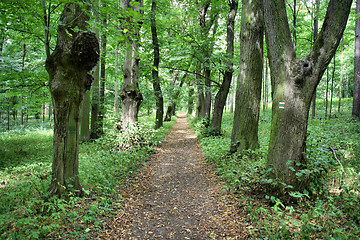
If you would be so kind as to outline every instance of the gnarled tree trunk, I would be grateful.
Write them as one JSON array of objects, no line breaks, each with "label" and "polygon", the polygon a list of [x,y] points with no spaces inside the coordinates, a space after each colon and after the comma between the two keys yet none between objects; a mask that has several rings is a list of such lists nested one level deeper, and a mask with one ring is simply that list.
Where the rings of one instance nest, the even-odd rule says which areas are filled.
[{"label": "gnarled tree trunk", "polygon": [[306,164],[306,145],[307,125],[310,106],[312,97],[320,80],[330,61],[334,55],[339,43],[346,25],[350,10],[352,0],[330,0],[322,28],[312,49],[304,59],[297,59],[294,47],[291,38],[286,12],[285,2],[282,0],[276,0],[270,1],[264,0],[264,15],[266,27],[266,37],[271,69],[273,109],[272,110],[272,121],[268,157],[268,164],[272,169],[274,175],[286,183],[291,185],[300,190],[300,186],[292,169],[299,169],[299,164]]},{"label": "gnarled tree trunk", "polygon": [[[127,53],[126,54],[124,63],[122,67],[124,79],[122,89],[120,95],[122,102],[122,128],[126,129],[136,124],[138,118],[138,114],[139,108],[143,98],[139,88],[138,82],[139,74],[139,63],[140,59],[138,55],[139,49],[139,42],[140,38],[139,33],[142,23],[142,19],[138,19],[130,14],[130,16],[125,16],[124,20],[123,29],[124,34],[127,39],[126,44]],[[139,0],[135,1],[139,4],[130,4],[131,0],[121,0],[121,4],[122,8],[126,11],[129,9],[138,13],[141,15],[143,14],[143,0]]]},{"label": "gnarled tree trunk", "polygon": [[92,82],[92,77],[87,73],[98,63],[99,53],[99,43],[95,35],[89,31],[87,22],[90,18],[79,5],[74,3],[66,3],[60,19],[61,23],[58,28],[57,34],[57,44],[55,50],[47,59],[46,64],[46,68],[49,74],[49,82],[50,90],[54,107],[54,141],[53,150],[52,181],[49,190],[49,195],[60,195],[66,191],[72,190],[78,195],[82,195],[82,188],[79,180],[78,163],[79,135],[79,121],[81,105],[85,91],[89,90]]}]

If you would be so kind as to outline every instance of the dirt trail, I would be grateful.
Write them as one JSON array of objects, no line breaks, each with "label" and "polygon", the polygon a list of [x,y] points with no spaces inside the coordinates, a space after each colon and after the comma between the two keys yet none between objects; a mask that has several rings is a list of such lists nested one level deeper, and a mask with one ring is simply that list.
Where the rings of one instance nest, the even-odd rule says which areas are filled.
[{"label": "dirt trail", "polygon": [[235,203],[231,196],[221,189],[223,185],[214,174],[214,169],[205,163],[205,159],[197,142],[195,133],[190,129],[184,114],[179,114],[177,121],[164,142],[147,164],[136,177],[133,183],[121,190],[125,207],[114,220],[113,225],[106,235],[117,239],[245,239],[247,234],[239,214],[241,210]]}]

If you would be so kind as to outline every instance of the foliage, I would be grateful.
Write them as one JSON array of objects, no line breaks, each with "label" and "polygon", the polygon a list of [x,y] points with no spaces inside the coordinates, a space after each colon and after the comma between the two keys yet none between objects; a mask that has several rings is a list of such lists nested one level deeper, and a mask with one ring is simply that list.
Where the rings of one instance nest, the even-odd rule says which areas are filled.
[{"label": "foliage", "polygon": [[[360,128],[359,122],[349,121],[350,117],[351,99],[345,99],[343,107],[344,112],[336,113],[336,117],[329,120],[320,118],[309,122],[309,130],[307,144],[307,164],[294,171],[300,183],[309,183],[310,188],[304,188],[299,191],[293,191],[291,186],[286,185],[280,181],[269,176],[266,166],[266,151],[268,140],[260,138],[261,148],[255,151],[246,151],[241,153],[229,154],[231,124],[232,114],[225,113],[223,123],[226,130],[222,136],[204,136],[201,120],[192,119],[192,127],[199,133],[202,149],[209,162],[217,167],[217,173],[226,182],[225,189],[237,195],[240,201],[244,202],[244,210],[247,216],[246,221],[255,228],[250,228],[253,237],[257,239],[357,239],[360,233],[359,208],[360,195],[359,186],[360,165],[358,161],[359,157],[360,141],[358,132]],[[260,122],[259,135],[264,136],[269,135],[270,123],[270,113],[268,110]],[[268,186],[282,186],[286,194],[272,191]],[[323,101],[318,101],[319,115],[324,115]]]},{"label": "foliage", "polygon": [[[123,151],[117,149],[121,136],[112,141],[112,137],[117,132],[114,128],[108,129],[106,134],[96,142],[80,144],[80,178],[86,194],[85,198],[78,198],[70,194],[60,199],[56,197],[46,200],[47,189],[50,183],[52,132],[47,124],[36,127],[21,129],[5,133],[0,136],[0,157],[2,161],[0,172],[0,239],[34,239],[55,238],[59,236],[66,238],[86,239],[91,238],[90,232],[101,228],[105,223],[101,216],[112,217],[122,206],[121,198],[115,189],[129,181],[129,177],[140,167],[145,164],[150,154],[154,151],[152,146],[158,145],[172,126],[174,121],[165,123],[164,127],[155,132],[149,122],[153,122],[153,116],[140,118],[141,126],[136,134],[143,134],[144,138],[138,139],[138,145]],[[106,126],[113,126],[113,123],[108,122]]]}]

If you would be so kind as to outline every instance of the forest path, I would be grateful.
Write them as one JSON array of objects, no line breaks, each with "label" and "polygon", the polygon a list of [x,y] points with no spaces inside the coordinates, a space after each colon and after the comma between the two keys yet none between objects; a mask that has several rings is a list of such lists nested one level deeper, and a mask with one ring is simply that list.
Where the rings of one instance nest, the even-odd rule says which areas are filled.
[{"label": "forest path", "polygon": [[222,189],[223,184],[214,173],[214,168],[206,164],[204,156],[198,143],[194,131],[190,129],[185,114],[181,113],[178,117],[177,121],[168,134],[164,142],[151,157],[149,162],[141,170],[132,183],[119,190],[123,198],[124,210],[118,214],[105,235],[115,239],[239,239],[245,239],[248,234],[242,222],[241,209],[236,205],[236,201]]}]

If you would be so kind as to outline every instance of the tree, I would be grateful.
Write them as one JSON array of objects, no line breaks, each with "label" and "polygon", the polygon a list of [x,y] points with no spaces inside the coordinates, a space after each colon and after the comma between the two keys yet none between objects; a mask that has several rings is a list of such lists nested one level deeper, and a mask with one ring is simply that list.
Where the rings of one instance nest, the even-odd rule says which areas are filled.
[{"label": "tree", "polygon": [[360,22],[359,18],[360,10],[360,1],[358,0],[356,2],[356,12],[357,16],[355,26],[355,43],[354,64],[354,84],[353,101],[352,114],[355,118],[360,119]]},{"label": "tree", "polygon": [[122,127],[126,129],[136,123],[138,118],[138,113],[141,102],[143,98],[138,86],[139,70],[139,40],[140,38],[139,33],[142,25],[143,9],[143,0],[138,0],[134,1],[128,0],[121,0],[121,6],[126,12],[123,18],[123,32],[126,38],[126,54],[124,63],[122,67],[124,79],[120,96],[122,100]]},{"label": "tree", "polygon": [[243,0],[240,37],[240,68],[237,83],[234,118],[231,141],[231,152],[241,151],[248,149],[255,149],[259,147],[258,138],[258,125],[260,110],[263,64],[263,49],[264,27],[262,0],[252,1],[251,2]]},{"label": "tree", "polygon": [[82,188],[79,180],[78,165],[79,135],[79,116],[84,93],[90,89],[92,81],[92,77],[87,73],[98,63],[99,53],[99,43],[94,33],[90,32],[88,24],[89,16],[79,4],[73,3],[66,3],[60,18],[61,23],[58,27],[57,34],[57,42],[55,50],[46,60],[46,69],[49,75],[49,85],[54,107],[54,135],[53,150],[52,179],[49,191],[49,195],[62,195],[65,191],[74,190],[77,196],[82,194]]},{"label": "tree", "polygon": [[322,28],[314,45],[304,59],[298,59],[292,41],[286,11],[285,2],[281,0],[268,1],[264,0],[264,14],[266,29],[266,38],[270,63],[272,86],[272,97],[273,101],[271,130],[268,157],[267,161],[274,175],[284,182],[292,185],[296,188],[300,188],[292,169],[298,169],[306,165],[306,146],[307,124],[311,100],[317,86],[321,79],[323,74],[330,62],[338,46],[347,22],[351,6],[352,0],[330,0]]},{"label": "tree", "polygon": [[227,29],[227,36],[226,41],[227,43],[226,56],[228,59],[226,62],[226,67],[222,82],[218,91],[215,97],[214,108],[213,115],[211,123],[211,129],[215,135],[219,135],[221,132],[221,124],[224,107],[225,106],[231,83],[233,74],[233,66],[234,46],[235,24],[235,20],[237,12],[238,6],[238,0],[229,0],[228,4],[230,8],[228,15],[227,24],[226,23]]},{"label": "tree", "polygon": [[152,72],[154,93],[156,98],[156,110],[155,129],[157,129],[163,126],[163,122],[164,104],[159,78],[159,67],[160,55],[159,44],[157,35],[156,18],[156,0],[152,0],[151,15],[151,24],[152,40],[154,52],[154,62]]}]

